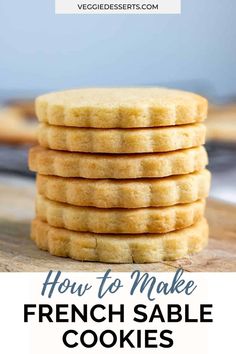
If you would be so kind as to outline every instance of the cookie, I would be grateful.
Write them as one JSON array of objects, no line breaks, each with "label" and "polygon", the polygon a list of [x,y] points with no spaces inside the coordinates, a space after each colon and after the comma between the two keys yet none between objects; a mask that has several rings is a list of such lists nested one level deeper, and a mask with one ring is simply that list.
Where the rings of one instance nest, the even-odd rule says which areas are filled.
[{"label": "cookie", "polygon": [[11,108],[5,108],[0,110],[0,142],[11,144],[27,144],[27,143],[31,144],[37,142],[37,120],[31,120],[27,117],[22,115],[18,110]]},{"label": "cookie", "polygon": [[36,214],[39,219],[46,222],[52,226],[64,228],[76,231],[86,231],[98,233],[164,233],[187,227],[195,223],[199,218],[203,216],[205,208],[205,201],[201,200],[191,203],[159,208],[122,209],[108,209],[89,207],[80,207],[58,202],[52,201],[38,194],[36,201]]},{"label": "cookie", "polygon": [[36,99],[36,113],[40,121],[54,125],[82,127],[107,128],[134,128],[151,127],[168,126],[201,122],[207,117],[207,100],[201,96],[191,93],[182,91],[160,88],[93,88],[89,89],[80,89],[51,93],[41,96]]},{"label": "cookie", "polygon": [[208,196],[210,185],[210,173],[207,169],[187,175],[167,177],[162,179],[145,179],[123,180],[107,179],[101,180],[77,178],[66,178],[53,176],[37,175],[37,188],[40,194],[51,200],[79,206],[91,206],[101,208],[135,208],[150,207],[169,206],[177,204],[190,203]]},{"label": "cookie", "polygon": [[32,222],[31,237],[39,248],[46,251],[55,256],[68,257],[82,261],[94,261],[112,263],[148,263],[169,260],[175,260],[192,254],[200,251],[207,245],[208,239],[208,227],[206,219],[202,218],[195,224],[187,228],[160,235],[156,234],[126,235],[110,235],[87,233],[80,233],[50,226],[46,223],[36,219]]},{"label": "cookie", "polygon": [[132,178],[159,177],[182,174],[186,174],[203,169],[207,164],[208,160],[206,151],[204,147],[200,147],[163,153],[137,154],[118,155],[112,154],[98,154],[78,153],[49,150],[38,146],[31,148],[29,156],[29,165],[31,170],[41,174],[65,177],[103,178],[127,179]]},{"label": "cookie", "polygon": [[38,135],[39,144],[44,147],[59,150],[82,152],[107,153],[133,153],[160,152],[171,151],[199,146],[205,143],[206,127],[202,124],[196,124],[161,128],[131,129],[113,129],[83,128],[63,127],[41,124],[39,128]]},{"label": "cookie", "polygon": [[209,118],[207,121],[207,139],[211,141],[228,142],[236,142],[236,104],[231,105],[213,106],[210,107]]},{"label": "cookie", "polygon": [[11,108],[18,112],[23,116],[28,118],[30,119],[35,118],[35,105],[34,100],[26,99],[11,99],[6,102],[7,107]]}]

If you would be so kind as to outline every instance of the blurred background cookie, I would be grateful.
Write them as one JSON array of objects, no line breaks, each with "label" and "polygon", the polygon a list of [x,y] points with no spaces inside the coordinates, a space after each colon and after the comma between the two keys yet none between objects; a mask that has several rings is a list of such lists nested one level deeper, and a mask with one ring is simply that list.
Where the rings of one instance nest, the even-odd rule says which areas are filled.
[{"label": "blurred background cookie", "polygon": [[209,141],[232,142],[236,143],[236,103],[225,105],[210,105],[209,110],[209,115],[208,119],[206,123],[207,127],[207,138]]},{"label": "blurred background cookie", "polygon": [[9,107],[0,109],[0,142],[8,144],[32,144],[36,142],[37,138],[36,139],[37,123],[35,118],[33,115],[29,115],[29,111],[25,111],[16,107]]},{"label": "blurred background cookie", "polygon": [[7,107],[12,108],[16,111],[18,111],[22,116],[36,120],[35,109],[35,105],[34,100],[29,99],[25,98],[21,99],[16,99],[12,98],[14,99],[8,99],[6,103]]},{"label": "blurred background cookie", "polygon": [[29,99],[6,99],[8,98],[0,100],[1,107],[0,105],[0,172],[4,173],[19,174],[28,175],[29,173],[27,166],[27,155],[29,147],[36,143],[37,127],[37,122],[34,107],[34,101]]}]

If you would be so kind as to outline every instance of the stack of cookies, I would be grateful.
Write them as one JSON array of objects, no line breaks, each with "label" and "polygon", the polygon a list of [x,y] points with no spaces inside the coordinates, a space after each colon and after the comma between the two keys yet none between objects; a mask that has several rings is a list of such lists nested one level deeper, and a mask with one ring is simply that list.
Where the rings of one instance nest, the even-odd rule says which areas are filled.
[{"label": "stack of cookies", "polygon": [[208,226],[204,217],[205,201],[209,191],[210,181],[210,173],[205,168],[207,164],[207,155],[203,146],[205,139],[205,127],[203,122],[207,115],[207,102],[203,97],[187,92],[156,88],[143,88],[123,89],[80,89],[42,95],[36,101],[36,111],[40,124],[38,137],[40,146],[33,147],[30,152],[29,163],[31,170],[38,172],[37,185],[36,218],[32,224],[32,238],[40,249],[47,250],[54,255],[68,257],[79,260],[118,263],[139,263],[178,259],[200,251],[208,242]]}]

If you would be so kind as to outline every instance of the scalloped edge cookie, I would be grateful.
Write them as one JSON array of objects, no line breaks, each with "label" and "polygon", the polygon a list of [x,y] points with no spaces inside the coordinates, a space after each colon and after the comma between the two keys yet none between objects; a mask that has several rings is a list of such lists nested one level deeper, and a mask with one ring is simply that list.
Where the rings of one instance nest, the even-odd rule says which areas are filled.
[{"label": "scalloped edge cookie", "polygon": [[188,256],[201,251],[207,245],[209,231],[206,219],[202,218],[195,224],[187,228],[169,233],[160,235],[151,234],[132,235],[110,235],[86,233],[81,233],[53,227],[37,219],[32,222],[31,237],[40,249],[47,251],[52,255],[70,258],[81,261],[93,261],[111,263],[148,263],[169,260],[174,260]]},{"label": "scalloped edge cookie", "polygon": [[135,208],[169,206],[179,204],[195,202],[196,200],[206,198],[209,194],[211,175],[207,169],[197,172],[180,176],[173,176],[160,179],[115,180],[107,179],[101,180],[77,178],[66,178],[54,176],[37,175],[37,189],[40,194],[51,200],[78,206],[89,206],[101,208]]},{"label": "scalloped edge cookie", "polygon": [[38,131],[38,140],[40,145],[46,148],[57,150],[98,153],[135,153],[158,152],[172,151],[199,146],[205,143],[206,129],[205,124],[198,124],[160,128],[132,129],[106,129],[84,128],[58,127],[46,124],[41,124]]},{"label": "scalloped edge cookie", "polygon": [[205,207],[205,200],[200,200],[193,203],[176,205],[168,207],[131,209],[106,209],[90,207],[80,207],[58,202],[52,201],[37,193],[36,202],[36,214],[39,219],[46,222],[52,226],[59,227],[71,230],[78,231],[100,233],[127,233],[131,234],[140,233],[164,233],[187,227],[193,224],[204,215]]},{"label": "scalloped edge cookie", "polygon": [[177,125],[201,122],[206,119],[208,106],[207,100],[199,95],[190,92],[154,87],[152,88],[92,88],[72,90],[51,93],[40,96],[36,99],[36,113],[40,121],[54,125],[102,128],[129,128],[152,127]]},{"label": "scalloped edge cookie", "polygon": [[29,166],[31,170],[41,174],[65,177],[100,178],[130,179],[131,178],[162,177],[182,174],[186,174],[204,169],[208,162],[207,154],[204,147],[200,147],[163,153],[137,154],[118,155],[110,154],[99,154],[79,153],[50,150],[37,146],[30,149],[29,158]]}]

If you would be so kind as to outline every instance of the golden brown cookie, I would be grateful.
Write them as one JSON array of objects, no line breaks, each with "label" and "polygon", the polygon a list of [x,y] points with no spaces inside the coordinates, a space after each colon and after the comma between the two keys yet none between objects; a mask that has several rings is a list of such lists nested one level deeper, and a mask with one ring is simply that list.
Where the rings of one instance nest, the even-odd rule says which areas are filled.
[{"label": "golden brown cookie", "polygon": [[202,218],[195,224],[187,228],[160,235],[155,234],[127,235],[110,235],[87,233],[80,233],[50,226],[36,218],[32,223],[31,237],[40,249],[48,251],[53,255],[57,256],[68,257],[82,261],[95,261],[111,263],[147,263],[156,262],[164,260],[173,260],[187,256],[200,251],[207,245],[208,239],[208,227],[206,219]]},{"label": "golden brown cookie", "polygon": [[43,147],[58,150],[81,152],[108,153],[133,153],[160,152],[171,151],[199,146],[205,143],[206,127],[202,124],[195,124],[160,128],[132,129],[109,129],[87,128],[62,127],[45,124],[41,124],[39,128],[38,135],[39,144]]},{"label": "golden brown cookie", "polygon": [[40,121],[54,125],[102,128],[131,128],[150,127],[167,126],[183,124],[195,123],[203,121],[207,115],[207,100],[200,96],[192,93],[181,91],[162,88],[92,88],[90,89],[80,89],[51,93],[38,97],[36,101],[36,113]]},{"label": "golden brown cookie", "polygon": [[168,207],[131,209],[106,209],[90,207],[80,207],[58,202],[52,201],[38,194],[36,201],[36,214],[39,219],[46,222],[52,226],[65,228],[70,230],[79,231],[86,231],[98,233],[164,233],[190,226],[203,216],[205,208],[205,200],[200,200],[193,203],[183,204]]},{"label": "golden brown cookie", "polygon": [[100,178],[108,178],[125,179],[134,178],[157,177],[163,177],[172,175],[185,174],[190,173],[204,169],[208,162],[206,150],[202,147],[200,147],[163,153],[137,154],[118,155],[114,154],[99,154],[77,153],[49,150],[38,146],[31,148],[29,156],[29,165],[31,170],[41,174],[65,177]]},{"label": "golden brown cookie", "polygon": [[101,208],[135,208],[150,207],[169,206],[177,204],[190,203],[207,197],[209,192],[211,175],[208,169],[180,176],[174,176],[157,179],[134,179],[126,180],[104,179],[104,180],[76,178],[66,178],[54,176],[37,175],[37,188],[40,194],[51,200],[79,206],[91,206]]}]

